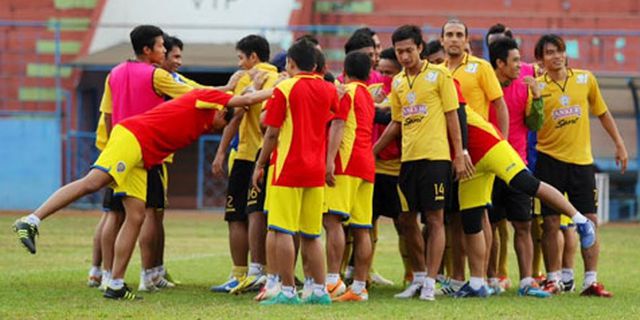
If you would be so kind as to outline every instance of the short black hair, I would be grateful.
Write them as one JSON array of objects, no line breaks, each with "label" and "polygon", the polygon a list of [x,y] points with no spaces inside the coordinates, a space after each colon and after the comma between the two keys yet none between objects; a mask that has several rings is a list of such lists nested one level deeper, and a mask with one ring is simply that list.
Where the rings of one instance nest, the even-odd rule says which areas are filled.
[{"label": "short black hair", "polygon": [[489,53],[491,65],[495,68],[497,67],[497,60],[500,60],[506,63],[509,55],[509,51],[514,49],[518,49],[518,45],[516,41],[510,38],[503,37],[495,40],[489,47]]},{"label": "short black hair", "polygon": [[458,19],[450,19],[442,25],[441,32],[441,36],[443,39],[444,35],[444,29],[447,24],[459,24],[464,26],[465,36],[466,37],[468,37],[468,29],[467,25],[460,20]]},{"label": "short black hair", "polygon": [[490,35],[495,34],[503,34],[508,38],[509,38],[513,39],[513,35],[511,30],[501,23],[497,23],[497,24],[492,25],[487,32],[485,36],[485,42],[488,46],[489,42],[488,40]]},{"label": "short black hair", "polygon": [[371,37],[372,37],[377,34],[376,33],[375,31],[368,27],[361,27],[363,28],[356,29],[353,34],[362,33],[370,36]]},{"label": "short black hair", "polygon": [[361,52],[351,52],[346,55],[344,62],[344,70],[346,75],[350,78],[358,80],[364,81],[368,80],[371,67],[371,61],[370,57],[366,54]]},{"label": "short black hair", "polygon": [[163,35],[164,42],[164,46],[166,50],[166,54],[164,55],[168,55],[173,48],[177,47],[181,50],[183,50],[184,46],[183,42],[178,38],[174,36],[170,36],[165,34],[166,35]]},{"label": "short black hair", "polygon": [[295,62],[297,66],[301,71],[312,72],[314,71],[316,63],[315,50],[316,50],[315,45],[311,42],[305,39],[296,42],[287,50],[287,57]]},{"label": "short black hair", "polygon": [[430,55],[431,55],[440,51],[443,51],[444,49],[439,40],[432,40],[427,43],[426,43],[420,58],[425,58]]},{"label": "short black hair", "polygon": [[315,49],[315,62],[316,66],[315,68],[315,72],[322,73],[324,72],[324,70],[326,63],[326,59],[323,52],[317,49]]},{"label": "short black hair", "polygon": [[315,35],[311,34],[304,34],[296,39],[296,41],[306,40],[309,41],[315,45],[319,45],[319,42]]},{"label": "short black hair", "polygon": [[534,55],[537,60],[542,60],[544,55],[544,48],[546,44],[550,44],[554,45],[562,52],[566,52],[566,46],[564,40],[559,36],[555,34],[546,34],[542,36],[537,42],[534,49]]},{"label": "short black hair", "polygon": [[385,49],[381,51],[380,55],[380,59],[386,59],[391,61],[399,68],[397,69],[402,69],[402,66],[397,59],[394,48],[390,47]]},{"label": "short black hair", "polygon": [[422,34],[421,30],[418,26],[414,25],[403,25],[395,30],[392,35],[392,44],[394,45],[398,42],[409,39],[412,39],[417,46],[423,44]]},{"label": "short black hair", "polygon": [[255,52],[258,58],[261,62],[269,61],[270,49],[268,41],[264,38],[258,35],[253,35],[253,34],[244,37],[237,42],[235,49],[243,53],[248,57]]},{"label": "short black hair", "polygon": [[155,38],[159,36],[163,36],[164,34],[162,30],[159,27],[151,25],[139,25],[134,28],[130,33],[130,40],[136,55],[141,55],[145,52],[142,50],[146,47],[153,49],[155,42]]},{"label": "short black hair", "polygon": [[354,33],[347,41],[344,47],[346,55],[347,54],[353,51],[368,47],[374,48],[375,44],[371,36],[365,33]]}]

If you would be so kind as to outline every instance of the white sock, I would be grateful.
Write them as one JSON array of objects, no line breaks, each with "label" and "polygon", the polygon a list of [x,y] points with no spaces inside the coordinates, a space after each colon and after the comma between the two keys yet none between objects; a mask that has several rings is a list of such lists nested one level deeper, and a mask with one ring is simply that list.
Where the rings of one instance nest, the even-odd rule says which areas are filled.
[{"label": "white sock", "polygon": [[575,212],[577,213],[572,217],[573,222],[577,224],[580,224],[585,223],[589,220],[586,217],[579,212]]},{"label": "white sock", "polygon": [[574,271],[573,269],[563,268],[561,272],[561,276],[562,282],[569,282],[573,280],[574,278]]},{"label": "white sock", "polygon": [[265,285],[267,289],[271,289],[275,287],[275,286],[279,284],[279,278],[277,275],[273,274],[268,274],[267,277],[267,281]]},{"label": "white sock", "polygon": [[141,272],[141,274],[145,283],[149,283],[153,282],[153,280],[156,274],[154,268],[150,268],[152,269],[146,269]]},{"label": "white sock", "polygon": [[248,275],[251,276],[257,275],[261,275],[263,272],[263,266],[259,263],[255,263],[251,262],[253,263],[249,263]]},{"label": "white sock", "polygon": [[435,288],[435,284],[436,280],[432,278],[428,277],[426,277],[424,282],[424,286],[428,288],[434,289]]},{"label": "white sock", "polygon": [[326,294],[327,294],[326,285],[324,284],[312,283],[313,294],[317,296],[322,296]]},{"label": "white sock", "polygon": [[595,271],[588,271],[586,272],[585,273],[585,279],[584,277],[583,287],[586,288],[590,286],[594,283],[597,282],[597,272]]},{"label": "white sock", "polygon": [[450,282],[451,287],[457,291],[457,289],[461,288],[465,283],[465,282],[466,281],[462,280],[451,279]]},{"label": "white sock", "polygon": [[108,287],[112,289],[117,290],[121,289],[124,285],[124,279],[111,279],[109,283]]},{"label": "white sock", "polygon": [[469,280],[470,287],[474,290],[479,290],[484,284],[484,279],[480,277],[470,277],[470,282]]},{"label": "white sock", "polygon": [[535,281],[532,277],[527,277],[520,280],[520,284],[519,286],[520,288],[524,288],[524,287],[532,285]]},{"label": "white sock", "polygon": [[423,284],[425,280],[427,272],[413,272],[414,279],[413,277],[413,283]]},{"label": "white sock", "polygon": [[164,277],[166,274],[166,270],[164,266],[165,265],[161,265],[156,267],[158,271],[159,274]]},{"label": "white sock", "polygon": [[31,224],[37,226],[35,227],[39,227],[39,225],[41,221],[36,215],[32,214],[30,214],[24,218],[25,221]]},{"label": "white sock", "polygon": [[291,298],[295,296],[295,287],[293,286],[282,286],[282,292],[287,298]]},{"label": "white sock", "polygon": [[550,281],[560,281],[561,279],[561,271],[555,271],[551,272],[548,272],[547,276],[547,280]]},{"label": "white sock", "polygon": [[351,288],[352,292],[353,292],[356,294],[361,294],[362,292],[366,287],[366,281],[362,281],[354,280],[352,285]]},{"label": "white sock", "polygon": [[438,274],[436,278],[436,282],[437,281],[439,282],[442,283],[446,282],[447,278],[444,274]]},{"label": "white sock", "polygon": [[89,272],[89,276],[97,277],[101,277],[102,275],[102,273],[99,266],[92,266]]},{"label": "white sock", "polygon": [[336,273],[328,273],[326,279],[326,284],[329,285],[333,285],[337,284],[340,279],[340,275]]}]

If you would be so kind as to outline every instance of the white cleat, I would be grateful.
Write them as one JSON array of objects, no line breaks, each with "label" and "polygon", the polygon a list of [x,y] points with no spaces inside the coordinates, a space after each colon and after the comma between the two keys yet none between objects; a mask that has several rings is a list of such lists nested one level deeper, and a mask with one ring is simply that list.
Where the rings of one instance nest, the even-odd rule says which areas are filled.
[{"label": "white cleat", "polygon": [[419,298],[420,300],[429,301],[435,301],[435,288],[431,287],[423,286],[421,290]]},{"label": "white cleat", "polygon": [[422,284],[420,283],[412,282],[404,291],[393,296],[396,298],[401,299],[410,299],[418,295],[420,292],[422,288]]}]

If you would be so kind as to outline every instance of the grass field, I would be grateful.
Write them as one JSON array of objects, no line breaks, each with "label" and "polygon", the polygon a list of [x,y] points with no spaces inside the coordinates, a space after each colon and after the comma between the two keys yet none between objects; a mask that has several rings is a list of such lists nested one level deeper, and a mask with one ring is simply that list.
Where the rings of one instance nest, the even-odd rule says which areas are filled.
[{"label": "grass field", "polygon": [[[41,227],[37,255],[31,256],[18,243],[10,229],[11,223],[21,214],[0,212],[0,319],[41,319],[50,318],[73,319],[121,319],[187,319],[268,318],[291,319],[364,318],[375,319],[421,318],[472,319],[519,318],[556,319],[580,318],[599,319],[640,318],[640,249],[640,225],[608,225],[601,229],[602,249],[599,278],[615,295],[613,299],[582,298],[576,292],[544,300],[517,297],[514,290],[493,298],[458,300],[443,298],[431,303],[417,300],[399,301],[392,297],[401,289],[402,268],[397,249],[397,238],[391,224],[386,219],[382,225],[375,266],[382,274],[398,283],[393,287],[371,289],[369,302],[360,304],[335,304],[329,307],[315,306],[289,306],[261,307],[251,300],[254,295],[233,296],[208,292],[208,286],[225,281],[230,268],[225,225],[219,214],[168,211],[166,222],[166,265],[174,277],[180,279],[183,284],[174,289],[152,294],[146,294],[143,301],[129,302],[108,301],[102,298],[99,290],[87,288],[85,284],[87,272],[90,265],[92,232],[100,216],[97,212],[67,211],[44,222]],[[137,288],[139,272],[139,255],[136,251],[126,279],[131,286]],[[517,283],[516,259],[510,259],[510,274],[513,282]],[[577,281],[582,282],[581,258],[576,257]]]}]

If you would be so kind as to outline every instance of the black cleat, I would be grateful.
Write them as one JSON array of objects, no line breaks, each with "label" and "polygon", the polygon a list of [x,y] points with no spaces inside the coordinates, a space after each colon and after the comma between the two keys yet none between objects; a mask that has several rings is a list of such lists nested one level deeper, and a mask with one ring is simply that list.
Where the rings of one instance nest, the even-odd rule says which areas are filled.
[{"label": "black cleat", "polygon": [[18,238],[23,245],[31,254],[35,254],[36,252],[35,237],[38,233],[38,229],[36,225],[31,224],[27,222],[22,219],[18,219],[13,225],[13,231],[17,234]]},{"label": "black cleat", "polygon": [[135,295],[131,290],[130,290],[126,284],[124,284],[124,285],[121,289],[115,290],[110,287],[107,286],[107,288],[103,296],[104,298],[118,300],[140,300],[143,298],[140,296]]}]

